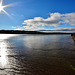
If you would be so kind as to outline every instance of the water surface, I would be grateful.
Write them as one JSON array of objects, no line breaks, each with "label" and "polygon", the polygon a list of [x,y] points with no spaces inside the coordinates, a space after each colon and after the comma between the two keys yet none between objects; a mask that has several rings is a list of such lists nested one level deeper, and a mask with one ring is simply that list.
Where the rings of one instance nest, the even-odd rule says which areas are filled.
[{"label": "water surface", "polygon": [[67,34],[69,35],[41,35],[25,34],[0,34],[0,75],[74,75],[75,73],[75,45],[73,40],[72,39],[71,35]]}]

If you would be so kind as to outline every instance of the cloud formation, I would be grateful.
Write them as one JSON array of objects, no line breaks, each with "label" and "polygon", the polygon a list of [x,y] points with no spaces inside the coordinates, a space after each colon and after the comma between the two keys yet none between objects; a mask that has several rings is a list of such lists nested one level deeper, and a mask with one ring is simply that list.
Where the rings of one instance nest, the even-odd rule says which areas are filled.
[{"label": "cloud formation", "polygon": [[[75,28],[55,28],[55,29],[50,29],[51,30],[47,29],[47,30],[42,30],[43,32],[65,32],[65,33],[75,33]],[[41,31],[41,30],[40,30]]]},{"label": "cloud formation", "polygon": [[63,23],[67,23],[73,26],[75,26],[75,13],[69,13],[67,14],[63,14],[61,19],[65,22]]},{"label": "cloud formation", "polygon": [[57,31],[75,31],[75,28],[54,28],[56,29],[52,29],[50,30]]},{"label": "cloud formation", "polygon": [[12,26],[12,28],[17,28],[13,26]]},{"label": "cloud formation", "polygon": [[61,22],[59,21],[61,17],[61,14],[59,13],[54,13],[50,14],[50,18],[49,16],[47,19],[45,19],[41,17],[34,17],[34,19],[29,19],[24,21],[23,24],[29,25],[33,25],[35,27],[36,26],[40,26],[41,25],[42,26],[47,25],[56,26],[61,25]]},{"label": "cloud formation", "polygon": [[49,17],[45,19],[41,17],[35,17],[32,19],[24,20],[23,24],[26,25],[18,29],[25,29],[34,30],[38,30],[45,29],[46,24],[48,26],[52,26],[56,27],[63,24],[66,25],[64,24],[68,24],[72,26],[75,26],[75,13],[71,13],[63,14],[56,12],[58,13],[51,13]]}]

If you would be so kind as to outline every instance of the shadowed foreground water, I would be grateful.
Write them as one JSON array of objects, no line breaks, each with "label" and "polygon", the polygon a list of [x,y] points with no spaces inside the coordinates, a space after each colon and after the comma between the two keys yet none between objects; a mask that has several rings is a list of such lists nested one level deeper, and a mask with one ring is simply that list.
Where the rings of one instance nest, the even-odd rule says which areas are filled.
[{"label": "shadowed foreground water", "polygon": [[27,34],[23,35],[19,34],[20,35],[16,34],[15,35],[13,34],[0,34],[0,75],[75,75],[75,45],[73,40],[72,39],[71,35],[33,35]]}]

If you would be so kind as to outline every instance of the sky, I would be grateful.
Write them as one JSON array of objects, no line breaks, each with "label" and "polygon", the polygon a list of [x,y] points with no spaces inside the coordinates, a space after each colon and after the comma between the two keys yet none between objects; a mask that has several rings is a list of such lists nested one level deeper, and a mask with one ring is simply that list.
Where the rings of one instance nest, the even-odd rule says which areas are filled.
[{"label": "sky", "polygon": [[[65,29],[71,30],[73,29],[74,31],[75,25],[75,0],[2,0],[2,6],[6,6],[6,5],[8,6],[3,8],[4,11],[1,11],[0,14],[0,30],[48,30],[55,29],[55,30],[62,29],[60,30]],[[4,12],[5,11],[7,12]]]}]

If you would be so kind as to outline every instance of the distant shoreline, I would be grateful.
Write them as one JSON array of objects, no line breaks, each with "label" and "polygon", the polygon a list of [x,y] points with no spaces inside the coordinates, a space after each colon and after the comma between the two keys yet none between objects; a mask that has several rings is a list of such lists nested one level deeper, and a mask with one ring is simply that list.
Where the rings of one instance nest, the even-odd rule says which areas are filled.
[{"label": "distant shoreline", "polygon": [[33,31],[26,31],[14,30],[0,30],[0,34],[72,34],[72,33],[60,32],[45,32]]}]

